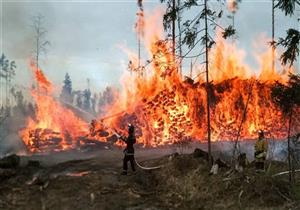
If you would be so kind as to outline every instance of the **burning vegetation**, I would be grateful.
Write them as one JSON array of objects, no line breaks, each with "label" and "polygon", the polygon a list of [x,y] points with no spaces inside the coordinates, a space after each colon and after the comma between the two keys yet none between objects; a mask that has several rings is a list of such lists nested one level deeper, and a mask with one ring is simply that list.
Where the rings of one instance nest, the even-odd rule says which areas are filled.
[{"label": "burning vegetation", "polygon": [[52,96],[54,87],[50,81],[44,76],[43,72],[32,63],[31,68],[34,73],[35,79],[37,83],[37,87],[31,90],[31,93],[36,105],[35,112],[35,119],[29,118],[27,122],[27,127],[20,133],[24,142],[29,150],[30,152],[50,151],[56,151],[75,148],[77,144],[77,138],[84,135],[88,132],[88,124],[79,118],[70,110],[64,107]]},{"label": "burning vegetation", "polygon": [[[121,133],[126,131],[127,123],[135,124],[138,143],[147,146],[156,146],[175,143],[188,140],[201,141],[206,141],[207,130],[206,87],[201,64],[198,68],[198,76],[194,78],[187,77],[183,79],[178,70],[180,65],[175,60],[171,48],[172,43],[167,40],[162,40],[163,29],[152,30],[162,12],[155,12],[153,17],[146,18],[141,4],[140,4],[136,29],[139,39],[139,44],[143,44],[152,59],[147,61],[147,65],[141,66],[140,54],[137,56],[128,49],[124,49],[132,59],[129,66],[134,74],[125,73],[122,79],[123,89],[117,93],[117,98],[106,107],[104,115],[109,117],[96,119],[90,124],[82,120],[71,111],[53,97],[53,85],[45,76],[40,69],[31,64],[35,77],[37,87],[30,92],[36,104],[35,119],[29,118],[25,129],[19,133],[30,152],[55,151],[76,148],[88,140],[95,142],[110,142],[119,144],[114,135],[115,130]],[[235,45],[220,38],[222,33],[217,33],[216,44],[210,50],[209,66],[210,70],[208,92],[210,97],[211,121],[211,134],[213,141],[230,141],[236,139],[238,135],[243,139],[254,139],[258,130],[262,129],[277,139],[283,139],[287,130],[288,121],[278,106],[272,102],[271,91],[276,81],[286,85],[288,78],[288,73],[293,72],[293,68],[285,69],[285,74],[281,74],[276,70],[271,71],[271,51],[261,55],[261,68],[259,72],[245,65],[243,60],[244,52],[236,49]],[[300,130],[300,120],[296,116],[293,122],[292,131]]]},{"label": "burning vegetation", "polygon": [[[1,143],[0,151],[6,156],[0,158],[0,209],[200,209],[300,209],[299,165],[300,161],[300,75],[294,64],[299,52],[299,30],[289,29],[287,38],[279,38],[277,44],[274,37],[274,8],[288,8],[287,14],[293,14],[295,3],[282,0],[272,1],[273,34],[271,40],[261,39],[258,44],[272,44],[262,53],[252,52],[258,61],[259,67],[251,67],[245,63],[246,52],[238,48],[235,41],[226,39],[236,34],[234,24],[241,0],[227,0],[227,13],[232,22],[227,28],[219,25],[225,6],[223,2],[219,11],[209,5],[208,0],[160,0],[166,7],[160,7],[148,13],[142,0],[137,0],[136,22],[133,29],[137,36],[138,48],[137,53],[121,45],[130,62],[120,79],[121,88],[107,87],[102,93],[91,92],[89,77],[85,89],[73,89],[70,75],[66,73],[61,93],[57,98],[58,89],[40,68],[40,53],[45,51],[49,43],[45,38],[42,16],[38,16],[34,21],[36,48],[30,67],[34,80],[30,90],[31,102],[24,101],[22,90],[9,89],[16,65],[4,56],[0,57],[1,77],[5,78],[6,109],[0,108],[0,124],[6,122],[1,131],[20,135],[6,135],[10,143],[13,139],[21,145]],[[121,150],[125,145],[122,174],[120,170]],[[16,104],[11,114],[10,94],[14,95]],[[190,15],[196,7],[197,13],[193,19]],[[127,161],[131,164],[132,170],[127,170]],[[282,65],[276,62],[279,53]],[[282,52],[278,45],[284,46],[286,52]],[[93,14],[90,6],[88,14]],[[24,144],[27,150],[24,156],[24,151]],[[114,18],[119,12],[114,12]]]}]

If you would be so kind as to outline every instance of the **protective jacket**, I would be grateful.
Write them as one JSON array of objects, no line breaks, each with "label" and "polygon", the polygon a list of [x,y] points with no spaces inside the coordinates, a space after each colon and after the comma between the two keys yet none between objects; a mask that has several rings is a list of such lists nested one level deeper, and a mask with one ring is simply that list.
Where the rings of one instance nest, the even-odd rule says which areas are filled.
[{"label": "protective jacket", "polygon": [[133,145],[136,143],[136,139],[134,135],[130,135],[125,139],[124,140],[125,144],[126,142],[126,147],[124,151],[125,155],[133,155],[134,153],[134,149]]},{"label": "protective jacket", "polygon": [[255,146],[255,159],[258,161],[264,161],[266,158],[268,148],[268,144],[265,138],[260,138],[256,141]]}]

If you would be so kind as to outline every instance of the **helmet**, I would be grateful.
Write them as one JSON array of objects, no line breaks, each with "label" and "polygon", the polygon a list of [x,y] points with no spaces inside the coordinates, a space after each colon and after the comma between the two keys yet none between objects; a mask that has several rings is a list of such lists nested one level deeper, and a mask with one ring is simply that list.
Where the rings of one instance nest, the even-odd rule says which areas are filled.
[{"label": "helmet", "polygon": [[258,132],[259,137],[264,137],[264,132],[261,128]]},{"label": "helmet", "polygon": [[128,131],[129,133],[133,133],[134,131],[134,126],[132,124],[128,124]]},{"label": "helmet", "polygon": [[258,129],[258,134],[264,134],[264,132],[261,128],[259,131]]}]

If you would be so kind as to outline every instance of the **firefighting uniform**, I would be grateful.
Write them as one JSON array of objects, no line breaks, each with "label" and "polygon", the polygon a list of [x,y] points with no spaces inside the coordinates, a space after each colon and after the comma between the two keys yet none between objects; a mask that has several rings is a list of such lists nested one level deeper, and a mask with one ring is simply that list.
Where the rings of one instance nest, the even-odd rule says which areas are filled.
[{"label": "firefighting uniform", "polygon": [[255,146],[255,158],[256,168],[259,169],[264,169],[264,165],[267,154],[268,148],[268,144],[265,138],[260,138],[256,141]]},{"label": "firefighting uniform", "polygon": [[123,171],[126,172],[127,172],[127,163],[129,160],[131,165],[132,171],[135,171],[135,166],[134,153],[134,149],[133,144],[137,143],[135,138],[134,135],[129,135],[124,141],[126,144],[126,148],[124,150],[123,168]]}]

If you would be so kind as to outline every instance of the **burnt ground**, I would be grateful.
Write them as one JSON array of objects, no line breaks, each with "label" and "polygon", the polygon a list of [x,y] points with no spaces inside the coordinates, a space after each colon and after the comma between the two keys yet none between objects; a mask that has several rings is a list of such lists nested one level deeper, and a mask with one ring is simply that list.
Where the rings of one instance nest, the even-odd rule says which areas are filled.
[{"label": "burnt ground", "polygon": [[[164,165],[161,169],[146,171],[139,169],[135,174],[131,173],[127,176],[120,176],[123,156],[121,149],[99,150],[84,152],[66,152],[39,156],[23,157],[21,162],[22,166],[16,169],[5,169],[6,177],[1,175],[0,196],[0,209],[66,209],[173,209],[300,209],[299,200],[300,186],[290,187],[287,176],[281,176],[272,178],[271,174],[287,169],[285,163],[273,162],[267,174],[257,174],[251,164],[242,174],[232,171],[228,168],[222,168],[217,175],[209,175],[209,169],[205,159],[197,158],[190,154],[171,155],[175,152],[174,148],[165,148],[163,149],[141,149],[136,152],[137,159],[143,166],[151,166]],[[41,166],[34,165],[28,166],[28,160],[37,160],[41,161]],[[185,152],[189,152],[194,148],[188,148]]]}]

